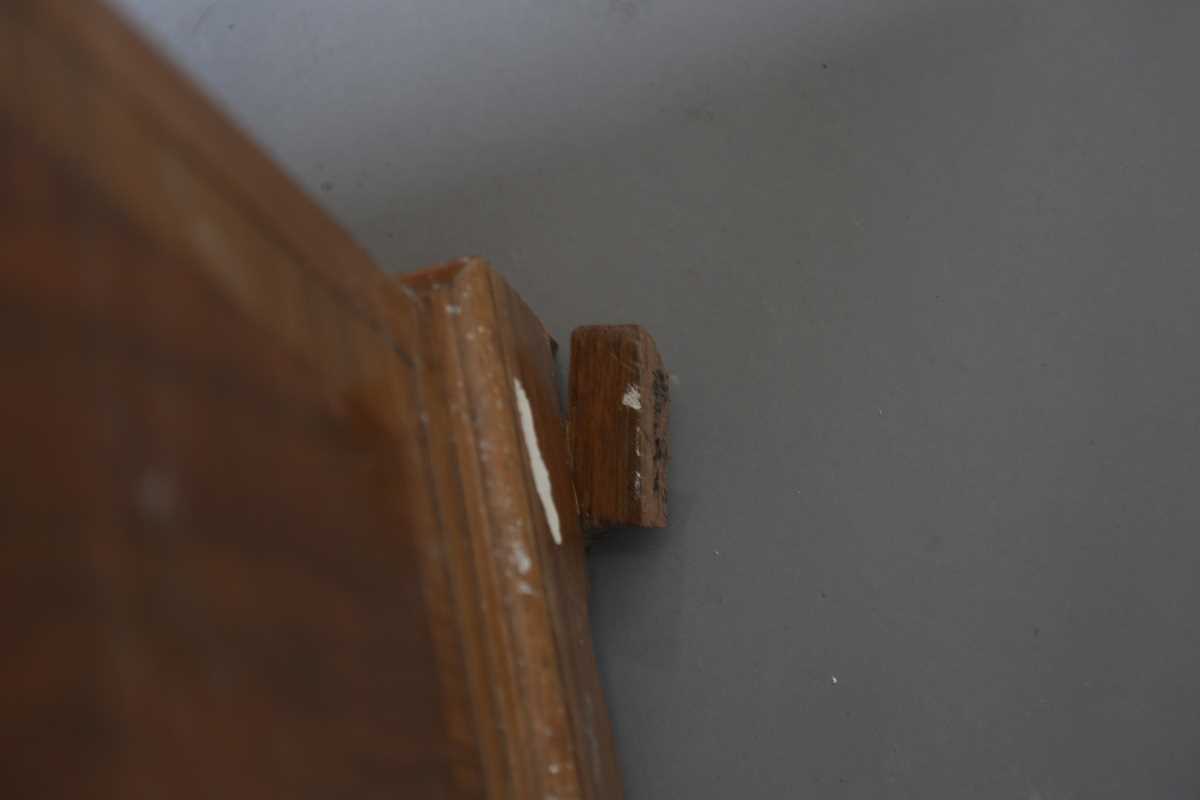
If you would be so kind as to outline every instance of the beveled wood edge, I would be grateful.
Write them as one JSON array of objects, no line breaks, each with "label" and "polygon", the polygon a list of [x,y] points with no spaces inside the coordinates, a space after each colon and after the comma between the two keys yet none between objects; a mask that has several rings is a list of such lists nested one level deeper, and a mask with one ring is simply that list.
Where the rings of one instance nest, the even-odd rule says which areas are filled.
[{"label": "beveled wood edge", "polygon": [[[560,404],[554,382],[551,340],[541,323],[503,279],[482,259],[462,259],[396,279],[420,299],[431,334],[428,374],[444,391],[446,413],[430,417],[455,444],[454,470],[442,469],[443,482],[454,479],[472,488],[485,513],[463,512],[472,519],[447,535],[458,538],[455,592],[459,606],[477,601],[504,611],[499,640],[478,629],[464,632],[464,647],[485,658],[491,674],[500,676],[485,693],[476,677],[472,697],[485,737],[498,728],[507,747],[480,745],[492,760],[503,754],[508,769],[492,764],[484,770],[494,777],[506,773],[519,797],[530,790],[565,797],[620,797],[620,782],[608,718],[596,670],[587,621],[583,536],[578,521]],[[553,442],[557,458],[552,466],[554,499],[564,544],[555,545],[533,480],[515,398],[514,378],[527,390],[542,445]],[[451,483],[441,489],[447,502],[454,502]],[[472,570],[466,568],[467,553],[472,557]]]}]

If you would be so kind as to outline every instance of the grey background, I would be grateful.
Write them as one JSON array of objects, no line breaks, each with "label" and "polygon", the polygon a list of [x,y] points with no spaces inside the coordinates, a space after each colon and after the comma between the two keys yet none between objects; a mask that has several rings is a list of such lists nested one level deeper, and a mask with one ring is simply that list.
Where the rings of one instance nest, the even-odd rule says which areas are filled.
[{"label": "grey background", "polygon": [[596,641],[630,797],[1194,798],[1200,795],[1200,631],[1197,626],[1200,501],[1200,345],[1197,328],[1200,184],[1198,5],[1180,2],[972,2],[852,0],[410,0],[125,0],[121,2],[389,269],[408,270],[467,253],[491,257],[563,341],[578,323],[638,321],[652,329],[675,375],[672,527],[663,533],[618,532],[591,557]]}]

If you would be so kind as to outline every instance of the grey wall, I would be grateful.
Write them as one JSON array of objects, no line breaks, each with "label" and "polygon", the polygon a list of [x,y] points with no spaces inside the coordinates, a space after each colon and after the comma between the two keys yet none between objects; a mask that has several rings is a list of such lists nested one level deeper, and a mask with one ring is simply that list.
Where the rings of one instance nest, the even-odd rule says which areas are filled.
[{"label": "grey wall", "polygon": [[1196,310],[1200,297],[1200,120],[1197,4],[1178,2],[651,0],[358,0],[122,1],[389,269],[411,269],[469,252],[491,257],[563,340],[578,323],[638,321],[650,327],[675,374],[673,524],[665,533],[618,532],[592,555],[595,634],[630,797],[1195,798],[1200,791],[1200,492],[1200,344]]}]

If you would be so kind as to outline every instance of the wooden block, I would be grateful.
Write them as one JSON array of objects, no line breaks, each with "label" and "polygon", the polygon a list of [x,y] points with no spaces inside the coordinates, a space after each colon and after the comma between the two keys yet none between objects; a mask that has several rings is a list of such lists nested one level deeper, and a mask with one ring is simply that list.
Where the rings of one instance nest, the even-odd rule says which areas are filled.
[{"label": "wooden block", "polygon": [[638,325],[583,326],[572,333],[569,388],[571,456],[581,519],[588,529],[624,526],[661,528],[667,526],[667,489],[669,380],[652,337]]},{"label": "wooden block", "polygon": [[0,4],[0,348],[0,533],[0,733],[9,748],[0,762],[0,784],[8,797],[207,797],[620,798],[620,776],[588,631],[585,566],[548,336],[532,311],[481,261],[465,261],[400,280],[381,272],[338,226],[106,7],[92,0],[18,0]]},{"label": "wooden block", "polygon": [[449,611],[423,590],[441,526],[424,480],[430,442],[422,437],[418,306],[252,145],[200,99],[104,8],[90,2],[0,3],[0,333],[0,436],[0,631],[1,785],[8,797],[314,798],[335,796],[478,797],[483,792],[455,778],[476,759],[455,749],[447,733],[448,710],[465,706],[438,658],[431,622]]}]

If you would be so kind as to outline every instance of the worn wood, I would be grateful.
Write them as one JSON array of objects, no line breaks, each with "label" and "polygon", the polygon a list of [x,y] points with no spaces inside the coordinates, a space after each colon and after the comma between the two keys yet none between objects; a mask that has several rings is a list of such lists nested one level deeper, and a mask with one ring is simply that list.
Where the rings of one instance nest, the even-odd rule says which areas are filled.
[{"label": "worn wood", "polygon": [[[482,261],[466,260],[400,279],[422,302],[430,338],[429,381],[448,401],[428,418],[432,436],[457,444],[439,455],[438,497],[449,505],[466,499],[449,559],[456,604],[476,609],[499,624],[464,631],[463,640],[476,657],[470,665],[479,707],[488,713],[479,726],[491,774],[506,776],[517,797],[619,797],[620,783],[612,737],[592,651],[587,613],[584,547],[571,483],[566,437],[557,395],[551,342],[540,322],[504,281]],[[550,500],[560,533],[556,542],[532,473],[533,454],[538,452],[549,470]],[[524,437],[516,398],[517,382],[530,402],[536,441],[530,444]]]},{"label": "worn wood", "polygon": [[638,325],[583,326],[572,333],[569,385],[571,457],[582,522],[589,529],[623,526],[664,527],[667,523],[667,499],[669,381],[652,337]]},{"label": "worn wood", "polygon": [[[402,281],[381,274],[360,249],[244,137],[105,7],[86,0],[15,0],[0,7],[0,351],[0,419],[5,445],[0,461],[0,680],[1,784],[12,797],[618,797],[621,789],[588,632],[583,555],[547,338],[535,316],[486,265],[469,261]],[[560,519],[562,545],[550,540],[511,384],[515,377],[525,388]]]}]

